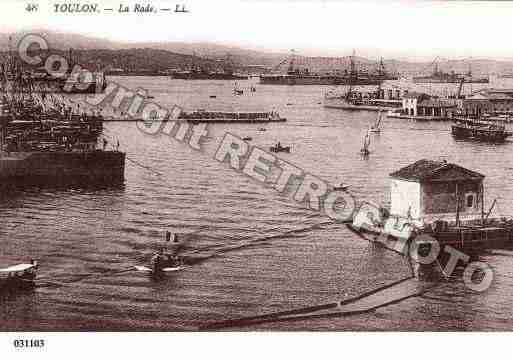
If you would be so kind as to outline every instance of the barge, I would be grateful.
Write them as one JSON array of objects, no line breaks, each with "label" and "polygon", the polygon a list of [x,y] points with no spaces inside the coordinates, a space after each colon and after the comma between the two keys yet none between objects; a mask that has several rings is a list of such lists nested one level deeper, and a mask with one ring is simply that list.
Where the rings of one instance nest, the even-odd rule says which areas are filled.
[{"label": "barge", "polygon": [[[183,121],[191,123],[259,123],[282,122],[286,122],[287,118],[281,117],[276,111],[266,112],[233,112],[215,111],[195,110],[197,111],[188,112],[182,111],[178,117],[178,121]],[[108,122],[127,121],[132,122],[147,121],[141,117],[130,117],[126,115],[120,118],[106,117],[101,120],[104,122]],[[171,120],[169,116],[164,118],[150,118],[148,121],[161,121],[165,122]]]}]

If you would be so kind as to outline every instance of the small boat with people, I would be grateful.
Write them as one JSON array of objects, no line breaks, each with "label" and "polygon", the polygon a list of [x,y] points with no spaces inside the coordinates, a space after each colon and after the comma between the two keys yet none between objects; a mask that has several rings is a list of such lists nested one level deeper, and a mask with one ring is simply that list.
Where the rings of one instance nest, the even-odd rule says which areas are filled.
[{"label": "small boat with people", "polygon": [[152,257],[150,266],[135,266],[135,269],[142,272],[146,272],[152,275],[158,276],[166,273],[179,271],[183,269],[183,259],[175,255],[166,254],[162,249]]},{"label": "small boat with people", "polygon": [[8,289],[23,288],[29,287],[34,285],[34,281],[36,277],[38,266],[37,261],[31,259],[30,263],[23,263],[15,265],[0,269],[0,290]]},{"label": "small boat with people", "polygon": [[279,142],[273,146],[270,147],[270,151],[273,152],[277,153],[278,152],[283,152],[290,153],[291,147],[292,146],[282,146],[280,142]]},{"label": "small boat with people", "polygon": [[162,246],[159,251],[155,252],[151,257],[150,266],[146,266],[138,265],[134,266],[135,270],[147,273],[153,276],[161,276],[170,272],[176,272],[184,269],[184,259],[177,254],[183,249],[183,243],[178,240],[178,236],[176,233],[170,234],[172,232],[166,231],[165,239],[172,251],[168,252]]}]

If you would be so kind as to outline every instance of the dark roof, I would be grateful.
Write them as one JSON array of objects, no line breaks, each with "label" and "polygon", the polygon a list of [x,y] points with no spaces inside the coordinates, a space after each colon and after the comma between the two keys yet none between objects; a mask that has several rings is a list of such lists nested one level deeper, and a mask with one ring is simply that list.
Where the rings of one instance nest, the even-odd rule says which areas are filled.
[{"label": "dark roof", "polygon": [[391,177],[419,182],[431,180],[442,181],[471,180],[482,180],[485,176],[479,173],[467,169],[460,166],[442,161],[435,161],[423,159],[412,164],[402,168],[397,171],[390,174]]},{"label": "dark roof", "polygon": [[426,99],[428,100],[423,100],[419,102],[417,106],[422,107],[443,108],[449,108],[456,107],[456,104],[446,101],[439,99]]},{"label": "dark roof", "polygon": [[412,91],[405,94],[404,94],[403,98],[417,98],[424,97],[429,98],[430,96],[424,93]]}]

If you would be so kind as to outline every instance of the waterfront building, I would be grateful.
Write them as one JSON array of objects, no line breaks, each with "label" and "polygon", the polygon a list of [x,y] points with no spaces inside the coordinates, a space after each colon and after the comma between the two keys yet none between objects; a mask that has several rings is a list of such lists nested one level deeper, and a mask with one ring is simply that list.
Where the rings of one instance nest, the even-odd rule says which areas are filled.
[{"label": "waterfront building", "polygon": [[403,96],[403,112],[408,115],[413,116],[422,116],[445,117],[451,117],[454,112],[455,112],[457,105],[454,100],[446,99],[442,99],[422,93],[416,92],[410,92]]},{"label": "waterfront building", "polygon": [[390,174],[391,181],[390,188],[390,216],[407,219],[421,228],[428,224],[442,220],[447,222],[481,220],[482,210],[483,182],[485,176],[481,174],[451,163],[422,159]]},{"label": "waterfront building", "polygon": [[476,91],[461,101],[460,108],[461,112],[465,115],[479,117],[486,113],[513,113],[513,89],[491,89],[490,88]]},{"label": "waterfront building", "polygon": [[402,99],[402,109],[388,113],[388,117],[395,118],[400,118],[416,120],[445,120],[453,118],[457,111],[458,100],[454,99],[443,99],[420,92],[407,92]]}]

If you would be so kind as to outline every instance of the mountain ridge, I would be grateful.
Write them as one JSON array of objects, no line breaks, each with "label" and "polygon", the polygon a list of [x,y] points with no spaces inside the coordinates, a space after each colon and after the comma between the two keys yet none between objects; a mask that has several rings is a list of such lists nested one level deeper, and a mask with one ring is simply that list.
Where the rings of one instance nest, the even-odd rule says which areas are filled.
[{"label": "mountain ridge", "polygon": [[[280,72],[284,71],[291,53],[283,52],[271,52],[248,49],[236,46],[205,42],[122,42],[81,34],[60,32],[41,29],[27,31],[22,31],[12,34],[0,33],[0,51],[7,51],[9,47],[9,37],[12,36],[11,47],[13,48],[22,37],[29,33],[39,34],[46,38],[52,48],[65,51],[72,47],[74,53],[81,56],[80,60],[90,64],[95,62],[92,56],[100,56],[100,66],[104,68],[109,67],[120,67],[127,66],[131,68],[145,64],[148,68],[161,70],[191,65],[192,63],[209,67],[219,66],[219,62],[229,59],[238,68],[247,68],[251,66],[258,65]],[[447,72],[454,71],[460,73],[466,72],[471,68],[473,73],[482,74],[513,72],[513,61],[509,61],[480,58],[467,60],[447,59],[438,62],[439,69]],[[307,68],[312,72],[328,72],[336,70],[346,69],[349,65],[349,56],[339,57],[294,55],[294,62],[296,67]],[[430,74],[434,67],[433,62],[419,62],[390,59],[384,59],[383,62],[388,71],[410,75]],[[356,56],[355,60],[361,69],[371,70],[376,68],[378,61]],[[134,61],[123,61],[123,56],[134,57]],[[145,56],[141,50],[146,51],[153,56]]]}]

